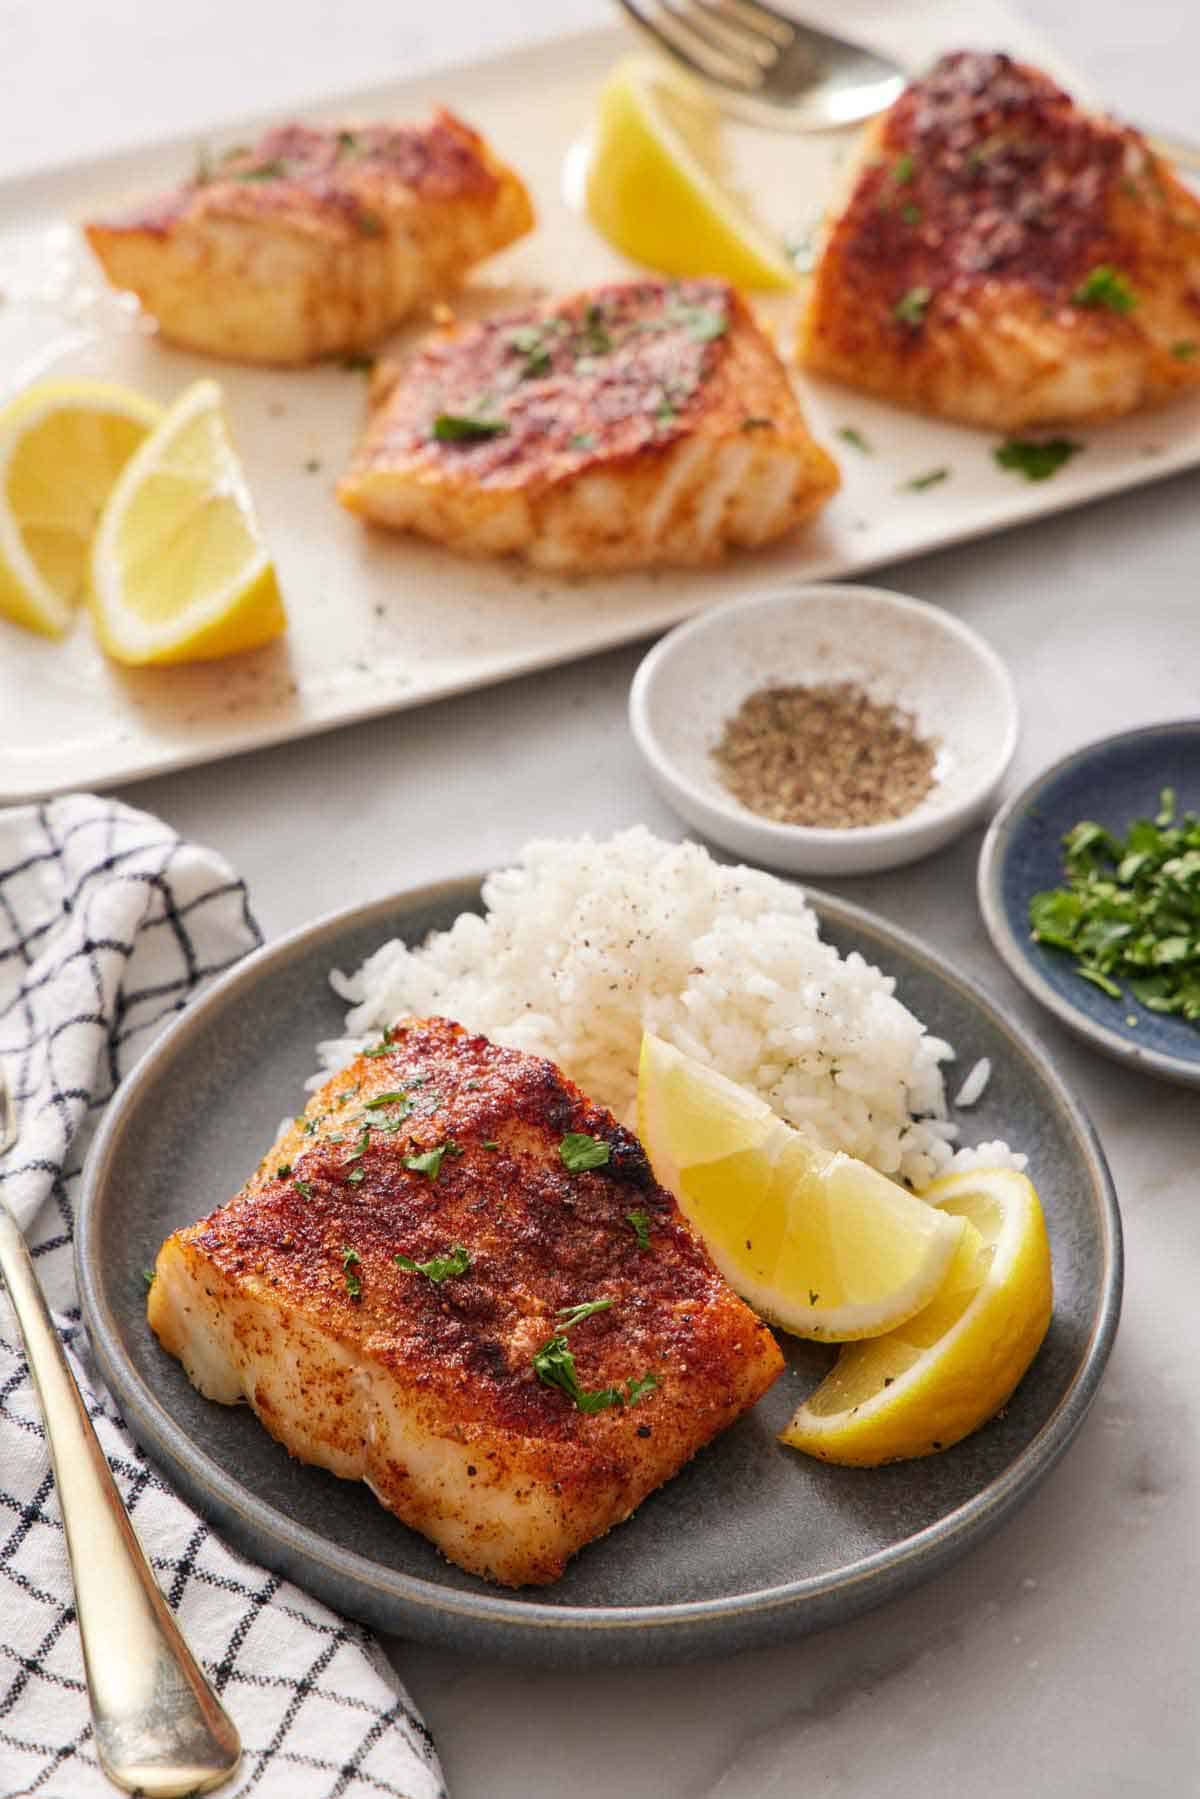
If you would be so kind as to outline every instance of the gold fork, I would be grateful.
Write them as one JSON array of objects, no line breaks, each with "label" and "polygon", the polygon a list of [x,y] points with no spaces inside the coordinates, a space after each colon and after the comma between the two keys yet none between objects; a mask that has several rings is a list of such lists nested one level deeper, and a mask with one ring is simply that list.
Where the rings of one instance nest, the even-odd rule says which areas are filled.
[{"label": "gold fork", "polygon": [[[7,1203],[0,1203],[0,1270],[17,1319],[44,1421],[70,1562],[97,1752],[104,1771],[117,1786],[158,1798],[211,1791],[235,1773],[241,1754],[239,1735],[182,1638],[134,1532],[55,1329],[23,1235]],[[15,1109],[0,1070],[0,1159],[13,1147],[17,1133]]]}]

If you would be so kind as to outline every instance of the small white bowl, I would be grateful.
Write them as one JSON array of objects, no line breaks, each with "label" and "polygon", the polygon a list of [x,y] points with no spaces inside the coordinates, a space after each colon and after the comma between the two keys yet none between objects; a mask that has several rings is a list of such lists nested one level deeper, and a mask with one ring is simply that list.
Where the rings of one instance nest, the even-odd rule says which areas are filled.
[{"label": "small white bowl", "polygon": [[[917,859],[942,846],[985,813],[1009,766],[1017,742],[1018,712],[1011,676],[986,641],[939,608],[880,589],[826,583],[804,586],[724,604],[673,630],[651,650],[639,666],[630,693],[630,724],[657,786],[674,809],[709,838],[744,857],[774,867],[808,874],[851,874],[885,870]],[[835,829],[788,825],[763,818],[740,803],[722,783],[712,755],[726,722],[749,694],[765,686],[842,683],[857,685],[876,703],[894,705],[914,719],[916,731],[938,749],[934,783],[926,797],[905,817],[883,824]]]}]

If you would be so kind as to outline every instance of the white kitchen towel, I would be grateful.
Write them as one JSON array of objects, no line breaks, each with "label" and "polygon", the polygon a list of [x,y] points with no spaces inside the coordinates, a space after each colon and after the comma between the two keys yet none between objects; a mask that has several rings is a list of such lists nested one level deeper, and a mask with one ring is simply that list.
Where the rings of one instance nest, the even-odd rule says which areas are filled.
[{"label": "white kitchen towel", "polygon": [[[120,1079],[190,997],[262,940],[242,883],[218,855],[185,842],[161,821],[111,800],[82,795],[0,812],[0,1067],[19,1111],[19,1141],[0,1163],[0,1188],[23,1227],[88,1407],[144,1547],[184,1631],[239,1727],[244,1747],[242,1770],[221,1792],[274,1799],[437,1798],[445,1793],[435,1749],[422,1721],[373,1639],[283,1580],[235,1555],[146,1463],[91,1366],[77,1301],[72,1252],[75,1195],[88,1139]],[[11,1309],[0,1297],[0,1799],[108,1799],[114,1791],[99,1770],[94,1750],[63,1535],[41,1422]]]}]

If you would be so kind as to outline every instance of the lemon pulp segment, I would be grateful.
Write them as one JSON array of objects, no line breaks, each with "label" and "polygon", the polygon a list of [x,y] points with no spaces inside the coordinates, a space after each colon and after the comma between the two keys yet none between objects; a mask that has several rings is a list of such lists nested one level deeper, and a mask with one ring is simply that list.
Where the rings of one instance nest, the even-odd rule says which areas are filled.
[{"label": "lemon pulp segment", "polygon": [[122,469],[162,416],[160,408],[136,392],[98,381],[65,380],[40,382],[22,393],[0,413],[0,609],[21,623],[53,637],[65,633],[87,589],[89,553],[98,520]]},{"label": "lemon pulp segment", "polygon": [[733,1288],[766,1317],[796,1334],[835,1342],[882,1334],[925,1307],[938,1289],[967,1227],[963,1220],[927,1204],[857,1159],[812,1145],[773,1113],[764,1101],[649,1033],[643,1039],[638,1098],[638,1129],[657,1178],[671,1190]]},{"label": "lemon pulp segment", "polygon": [[267,642],[287,625],[274,570],[260,531],[242,469],[229,438],[216,384],[205,380],[188,389],[129,462],[111,496],[93,547],[91,597],[98,634],[108,653],[124,663],[139,664],[211,659]]},{"label": "lemon pulp segment", "polygon": [[697,85],[652,59],[631,57],[616,66],[600,93],[586,187],[587,210],[600,231],[629,258],[674,276],[720,276],[739,286],[779,290],[795,286],[797,277],[781,251],[728,184],[722,155],[720,113],[712,99]]},{"label": "lemon pulp segment", "polygon": [[1048,1329],[1054,1299],[1049,1246],[1037,1193],[1025,1176],[1007,1168],[945,1176],[933,1184],[925,1196],[935,1208],[965,1221],[965,1236],[933,1301],[898,1328],[870,1342],[847,1344],[832,1371],[795,1413],[781,1440],[820,1458],[841,1463],[867,1465],[926,1454],[950,1446],[987,1421],[1006,1402],[1031,1363]]}]

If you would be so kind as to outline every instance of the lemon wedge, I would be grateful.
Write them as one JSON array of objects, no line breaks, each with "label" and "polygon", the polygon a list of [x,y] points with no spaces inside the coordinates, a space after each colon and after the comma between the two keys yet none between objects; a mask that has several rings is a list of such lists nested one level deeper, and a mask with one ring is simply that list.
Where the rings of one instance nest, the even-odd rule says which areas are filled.
[{"label": "lemon wedge", "polygon": [[601,232],[629,258],[675,276],[722,276],[738,286],[778,290],[795,286],[796,275],[780,250],[725,181],[719,109],[703,89],[655,60],[632,56],[616,66],[600,92],[585,193],[588,213]]},{"label": "lemon wedge", "polygon": [[50,380],[24,390],[0,412],[0,611],[26,626],[55,638],[64,635],[86,590],[89,552],[97,520],[124,465],[162,416],[160,407],[137,393],[112,384],[86,380]]},{"label": "lemon wedge", "polygon": [[966,1220],[968,1228],[946,1278],[932,1303],[901,1327],[870,1342],[843,1347],[833,1370],[798,1409],[781,1440],[814,1456],[836,1463],[866,1465],[923,1455],[950,1446],[986,1422],[1005,1403],[1031,1363],[1049,1326],[1053,1297],[1050,1255],[1041,1206],[1027,1177],[1008,1169],[942,1176],[923,1197],[940,1212]]},{"label": "lemon wedge", "polygon": [[658,1180],[673,1193],[727,1280],[759,1313],[796,1335],[841,1342],[888,1332],[926,1306],[942,1283],[966,1229],[963,1219],[916,1197],[866,1164],[845,1154],[816,1149],[770,1110],[764,1101],[648,1032],[643,1039],[638,1086],[638,1131]]},{"label": "lemon wedge", "polygon": [[203,379],[186,390],[127,463],[111,493],[92,546],[90,600],[98,636],[110,657],[130,665],[162,664],[219,658],[265,643],[285,631],[286,619],[272,563],[262,539],[244,476],[226,428],[218,385]]}]

